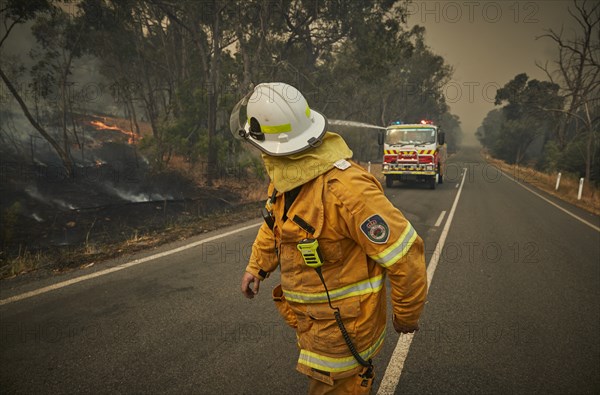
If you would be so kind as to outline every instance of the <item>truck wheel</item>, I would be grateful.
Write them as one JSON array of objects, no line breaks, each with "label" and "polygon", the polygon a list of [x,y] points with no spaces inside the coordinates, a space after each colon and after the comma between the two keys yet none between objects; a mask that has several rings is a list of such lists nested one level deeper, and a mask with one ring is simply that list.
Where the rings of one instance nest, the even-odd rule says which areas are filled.
[{"label": "truck wheel", "polygon": [[429,180],[429,185],[430,189],[435,189],[436,187],[436,176],[430,176],[428,182]]},{"label": "truck wheel", "polygon": [[392,176],[386,176],[385,179],[386,183],[386,187],[391,188],[393,185],[393,180]]}]

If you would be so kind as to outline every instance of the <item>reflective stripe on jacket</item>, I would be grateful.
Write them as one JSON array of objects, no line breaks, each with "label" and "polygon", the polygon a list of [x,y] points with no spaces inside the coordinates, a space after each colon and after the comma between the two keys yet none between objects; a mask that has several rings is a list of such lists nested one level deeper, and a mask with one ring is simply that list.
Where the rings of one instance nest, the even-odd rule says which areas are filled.
[{"label": "reflective stripe on jacket", "polygon": [[[385,196],[379,182],[370,174],[354,163],[348,168],[344,170],[335,168],[304,184],[287,214],[287,220],[283,222],[284,194],[277,194],[272,207],[276,223],[272,231],[263,223],[254,243],[247,271],[258,277],[260,270],[268,273],[280,266],[282,292],[297,320],[297,332],[300,351],[297,369],[309,376],[314,369],[339,377],[360,367],[346,345],[329,304],[324,288],[315,270],[307,266],[297,248],[298,242],[305,238],[317,238],[324,261],[322,271],[333,305],[339,309],[346,328],[356,348],[366,360],[377,353],[384,339],[386,322],[386,300],[385,277],[390,278],[393,310],[397,321],[406,325],[416,325],[424,304],[427,289],[423,243],[413,227]],[[305,222],[315,229],[312,234],[306,231]],[[269,196],[273,189],[270,185]]]}]

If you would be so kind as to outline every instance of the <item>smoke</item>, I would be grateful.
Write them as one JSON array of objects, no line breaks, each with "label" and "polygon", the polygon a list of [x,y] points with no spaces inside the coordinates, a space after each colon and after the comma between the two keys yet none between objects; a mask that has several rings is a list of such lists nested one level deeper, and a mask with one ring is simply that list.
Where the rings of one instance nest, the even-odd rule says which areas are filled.
[{"label": "smoke", "polygon": [[76,210],[77,208],[76,206],[61,199],[57,198],[50,197],[41,193],[35,185],[30,185],[25,190],[26,194],[35,200],[44,204],[53,206],[68,210]]},{"label": "smoke", "polygon": [[[32,70],[44,55],[45,50],[36,40],[32,32],[34,21],[30,21],[15,26],[2,46],[2,56],[0,62],[12,84],[27,105],[29,110],[54,138],[59,139],[62,131],[58,132],[54,115],[62,104],[62,98],[59,94],[63,88],[57,84],[60,79],[55,74],[54,82],[42,90],[33,86]],[[113,114],[124,117],[124,105],[115,94],[122,91],[101,74],[101,60],[91,55],[86,54],[72,59],[69,70],[66,93],[72,113],[89,114]],[[32,135],[40,137],[24,116],[22,110],[4,83],[0,81],[0,101],[1,107],[0,128],[5,136],[10,131],[11,139],[20,142],[26,142]]]},{"label": "smoke", "polygon": [[131,202],[143,202],[158,201],[171,200],[174,198],[169,195],[165,195],[157,193],[145,193],[143,192],[139,193],[131,192],[120,189],[113,187],[108,187],[109,190],[122,199]]},{"label": "smoke", "polygon": [[38,222],[44,222],[44,218],[43,220],[37,213],[33,213],[32,212],[31,217]]}]

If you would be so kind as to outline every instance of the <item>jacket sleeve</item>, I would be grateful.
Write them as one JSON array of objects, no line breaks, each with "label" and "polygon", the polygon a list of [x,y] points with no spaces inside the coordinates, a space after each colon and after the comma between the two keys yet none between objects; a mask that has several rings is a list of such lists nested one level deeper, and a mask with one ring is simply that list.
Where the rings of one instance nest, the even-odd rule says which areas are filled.
[{"label": "jacket sleeve", "polygon": [[338,201],[340,213],[344,220],[338,224],[342,233],[349,234],[370,258],[387,270],[392,289],[391,296],[395,319],[398,323],[413,326],[417,324],[425,302],[427,291],[427,281],[423,242],[410,223],[397,208],[393,206],[384,194],[380,183],[370,174],[353,166],[328,181],[328,188]]},{"label": "jacket sleeve", "polygon": [[278,264],[278,261],[275,249],[275,242],[273,232],[267,225],[266,223],[263,223],[259,229],[258,233],[252,247],[251,255],[249,261],[245,270],[258,278],[263,280],[267,277],[269,273],[275,270]]}]

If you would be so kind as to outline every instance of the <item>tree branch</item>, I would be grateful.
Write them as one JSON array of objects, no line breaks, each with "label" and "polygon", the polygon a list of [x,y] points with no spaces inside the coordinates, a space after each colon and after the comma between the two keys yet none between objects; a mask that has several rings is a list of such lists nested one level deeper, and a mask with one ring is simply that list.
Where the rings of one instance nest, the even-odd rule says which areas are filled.
[{"label": "tree branch", "polygon": [[537,109],[548,112],[554,112],[566,114],[580,120],[585,124],[587,124],[587,120],[579,115],[570,111],[562,109],[550,109],[538,106],[536,106]]},{"label": "tree branch", "polygon": [[69,176],[72,174],[73,169],[73,165],[70,157],[60,146],[57,142],[37,121],[30,112],[27,106],[16,89],[12,84],[1,68],[0,69],[0,76],[9,90],[20,106],[24,114],[31,124],[55,150],[63,162],[66,171]]},{"label": "tree branch", "polygon": [[11,25],[7,29],[3,37],[0,41],[0,49],[7,38],[14,27],[15,25],[22,22],[22,19],[20,18],[16,19],[18,20],[13,21]]}]

